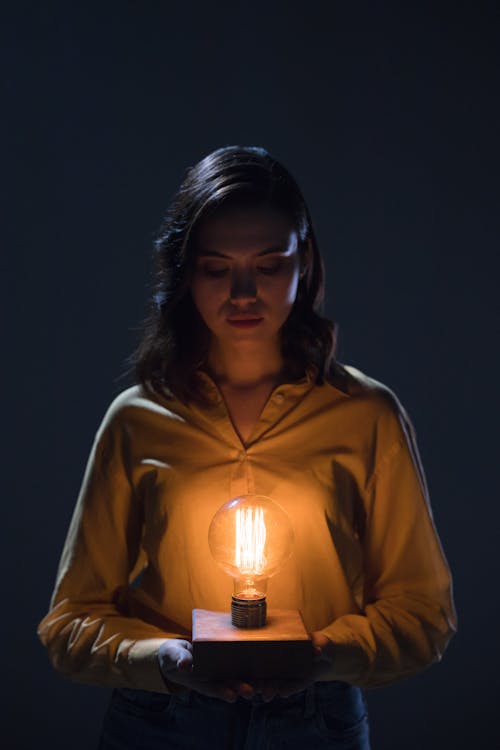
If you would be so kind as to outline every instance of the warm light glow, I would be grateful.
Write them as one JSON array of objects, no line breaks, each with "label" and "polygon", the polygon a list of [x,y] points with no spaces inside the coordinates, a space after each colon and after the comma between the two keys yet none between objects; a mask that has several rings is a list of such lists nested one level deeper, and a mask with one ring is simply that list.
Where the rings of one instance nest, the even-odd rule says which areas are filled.
[{"label": "warm light glow", "polygon": [[233,498],[220,507],[214,515],[210,525],[208,537],[209,546],[214,559],[226,573],[233,577],[235,595],[239,597],[245,592],[245,598],[253,597],[257,594],[265,596],[268,579],[277,573],[291,554],[294,535],[290,520],[284,509],[269,497],[255,494],[248,494]]},{"label": "warm light glow", "polygon": [[264,571],[266,563],[264,552],[266,537],[266,529],[262,507],[244,507],[236,509],[236,530],[235,563],[237,568],[245,575],[254,574],[260,574]]}]

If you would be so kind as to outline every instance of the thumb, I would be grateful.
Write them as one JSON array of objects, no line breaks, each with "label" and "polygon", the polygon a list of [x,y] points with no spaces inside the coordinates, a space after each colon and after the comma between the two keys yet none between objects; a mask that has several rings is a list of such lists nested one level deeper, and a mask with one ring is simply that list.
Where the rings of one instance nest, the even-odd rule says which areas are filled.
[{"label": "thumb", "polygon": [[192,653],[186,649],[181,649],[176,662],[176,668],[183,670],[190,670],[193,664],[193,660]]},{"label": "thumb", "polygon": [[160,645],[158,652],[158,658],[163,672],[174,670],[181,668],[186,668],[192,660],[190,650],[184,644],[184,642],[179,642],[173,639],[166,639]]}]

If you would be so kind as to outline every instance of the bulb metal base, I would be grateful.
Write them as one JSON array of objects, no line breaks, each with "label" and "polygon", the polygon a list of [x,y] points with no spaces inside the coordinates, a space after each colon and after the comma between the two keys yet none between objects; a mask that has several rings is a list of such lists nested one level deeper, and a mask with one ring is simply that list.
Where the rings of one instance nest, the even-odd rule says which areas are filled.
[{"label": "bulb metal base", "polygon": [[241,599],[233,595],[231,606],[231,621],[233,625],[239,628],[254,628],[263,627],[266,623],[267,606],[265,597],[250,599]]}]

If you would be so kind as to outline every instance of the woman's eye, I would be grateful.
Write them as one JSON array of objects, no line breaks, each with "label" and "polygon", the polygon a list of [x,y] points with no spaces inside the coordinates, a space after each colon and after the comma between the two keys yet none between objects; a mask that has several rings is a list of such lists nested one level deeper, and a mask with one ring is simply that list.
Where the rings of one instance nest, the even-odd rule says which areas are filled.
[{"label": "woman's eye", "polygon": [[[201,264],[199,267],[200,272],[205,276],[212,278],[223,278],[230,272],[230,268],[227,266],[218,266]],[[257,272],[264,275],[272,275],[277,273],[282,267],[284,263],[280,260],[264,265],[257,265],[256,267]]]},{"label": "woman's eye", "polygon": [[206,267],[202,267],[202,272],[207,276],[214,278],[221,278],[226,275],[228,269],[224,267],[222,268],[216,268],[208,266],[204,266]]},{"label": "woman's eye", "polygon": [[271,275],[278,272],[280,270],[281,266],[281,262],[278,262],[271,265],[261,266],[257,267],[257,270],[261,273],[265,274],[266,275]]}]

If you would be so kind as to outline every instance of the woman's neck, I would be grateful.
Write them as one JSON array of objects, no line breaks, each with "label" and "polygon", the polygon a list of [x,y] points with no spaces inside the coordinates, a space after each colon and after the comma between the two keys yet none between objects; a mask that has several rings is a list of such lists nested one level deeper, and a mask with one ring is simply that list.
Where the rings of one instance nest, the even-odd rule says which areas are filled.
[{"label": "woman's neck", "polygon": [[214,343],[210,348],[207,360],[207,370],[218,384],[222,386],[238,388],[248,388],[279,381],[283,375],[284,363],[281,353],[274,343],[268,347],[260,343],[255,347],[249,346],[244,348],[240,346],[223,348]]}]

